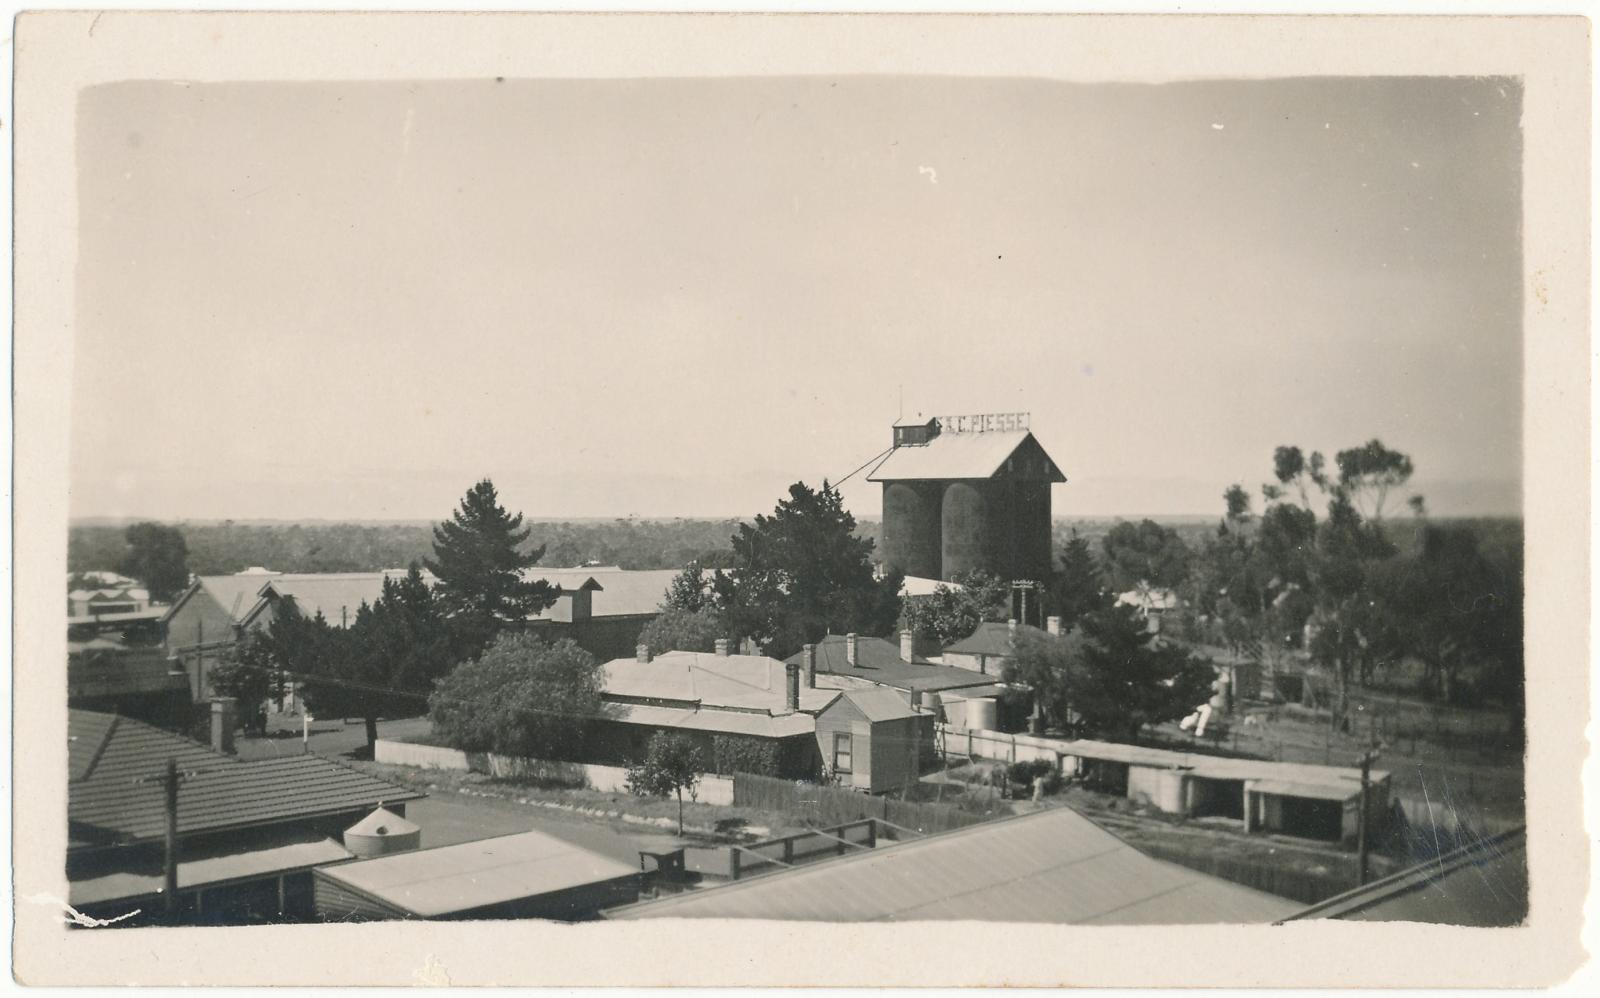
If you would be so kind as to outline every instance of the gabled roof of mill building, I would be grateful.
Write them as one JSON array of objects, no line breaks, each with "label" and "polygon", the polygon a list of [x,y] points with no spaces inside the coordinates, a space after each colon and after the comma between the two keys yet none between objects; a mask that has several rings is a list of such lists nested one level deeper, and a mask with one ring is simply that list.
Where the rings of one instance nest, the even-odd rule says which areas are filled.
[{"label": "gabled roof of mill building", "polygon": [[1065,477],[1029,430],[962,433],[939,433],[926,443],[903,445],[895,448],[868,473],[867,481],[989,479],[1004,470],[1008,461],[1025,449],[1036,452],[1044,461],[1043,476],[1054,482],[1066,482]]}]

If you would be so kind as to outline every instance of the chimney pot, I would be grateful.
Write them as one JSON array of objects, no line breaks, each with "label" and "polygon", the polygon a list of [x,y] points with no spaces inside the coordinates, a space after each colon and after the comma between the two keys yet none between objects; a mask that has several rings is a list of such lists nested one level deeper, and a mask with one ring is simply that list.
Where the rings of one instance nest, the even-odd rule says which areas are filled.
[{"label": "chimney pot", "polygon": [[1061,617],[1053,615],[1048,617],[1046,622],[1048,634],[1056,635],[1060,635],[1061,631]]},{"label": "chimney pot", "polygon": [[913,662],[915,658],[915,646],[914,633],[909,629],[900,631],[900,657],[907,662]]},{"label": "chimney pot", "polygon": [[649,663],[653,659],[649,645],[645,644],[638,644],[636,647],[636,660],[640,663]]},{"label": "chimney pot", "polygon": [[726,658],[729,654],[729,640],[726,638],[719,638],[715,640],[715,655]]},{"label": "chimney pot", "polygon": [[816,688],[816,646],[812,644],[804,644],[802,654],[805,671],[806,688]]},{"label": "chimney pot", "polygon": [[845,638],[846,650],[846,657],[848,665],[853,668],[858,667],[857,636],[854,632],[846,634]]},{"label": "chimney pot", "polygon": [[234,733],[236,721],[237,699],[228,697],[211,699],[211,746],[214,751],[225,754],[234,754]]}]

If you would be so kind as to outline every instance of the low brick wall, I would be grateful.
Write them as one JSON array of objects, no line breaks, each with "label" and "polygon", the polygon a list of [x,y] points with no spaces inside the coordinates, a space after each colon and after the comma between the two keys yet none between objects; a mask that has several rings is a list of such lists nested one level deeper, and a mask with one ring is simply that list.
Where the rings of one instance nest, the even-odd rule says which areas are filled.
[{"label": "low brick wall", "polygon": [[[387,764],[480,773],[502,779],[532,780],[613,793],[625,793],[626,769],[619,767],[504,756],[491,753],[472,753],[450,748],[379,739],[375,747],[375,762]],[[729,805],[733,803],[733,779],[703,774],[695,792],[695,800],[708,804]]]}]

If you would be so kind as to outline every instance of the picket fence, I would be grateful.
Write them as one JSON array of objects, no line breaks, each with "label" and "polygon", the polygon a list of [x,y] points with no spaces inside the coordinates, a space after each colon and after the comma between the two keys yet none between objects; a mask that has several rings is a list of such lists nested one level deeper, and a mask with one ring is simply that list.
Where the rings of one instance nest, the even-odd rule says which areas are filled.
[{"label": "picket fence", "polygon": [[[446,747],[379,739],[376,744],[374,759],[380,763],[486,774],[498,779],[518,780],[591,789],[608,793],[626,793],[626,769],[619,767],[543,760],[486,753],[471,753]],[[731,805],[734,801],[734,780],[703,773],[693,796],[700,803]]]}]

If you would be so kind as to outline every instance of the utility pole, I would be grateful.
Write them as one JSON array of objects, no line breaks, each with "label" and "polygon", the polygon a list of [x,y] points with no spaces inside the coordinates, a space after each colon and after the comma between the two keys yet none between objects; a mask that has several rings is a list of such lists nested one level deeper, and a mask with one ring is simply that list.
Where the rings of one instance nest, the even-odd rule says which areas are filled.
[{"label": "utility pole", "polygon": [[1374,732],[1371,738],[1369,749],[1360,757],[1360,795],[1358,805],[1358,835],[1357,840],[1358,862],[1358,886],[1363,886],[1368,881],[1369,869],[1369,839],[1368,834],[1370,773],[1372,764],[1378,757],[1379,744]]}]

